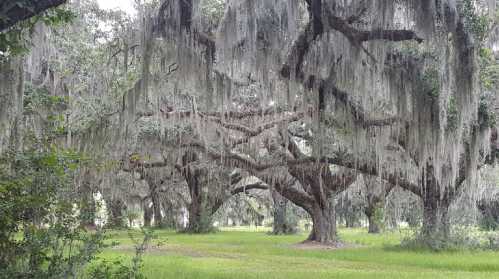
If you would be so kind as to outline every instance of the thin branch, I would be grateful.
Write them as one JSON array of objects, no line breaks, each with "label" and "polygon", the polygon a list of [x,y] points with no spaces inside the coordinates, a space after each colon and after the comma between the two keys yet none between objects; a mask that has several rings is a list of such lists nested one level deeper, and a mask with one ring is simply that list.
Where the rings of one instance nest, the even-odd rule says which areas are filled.
[{"label": "thin branch", "polygon": [[235,195],[241,193],[247,193],[247,191],[252,190],[258,189],[259,190],[267,190],[269,189],[268,185],[265,184],[261,182],[258,182],[254,183],[242,186],[236,188],[231,191],[231,195]]},{"label": "thin branch", "polygon": [[0,12],[0,32],[8,28],[14,26],[18,22],[25,20],[43,12],[48,9],[56,7],[63,4],[67,2],[67,0],[29,0],[23,5],[17,5],[14,0],[13,2],[7,1],[5,3],[13,6],[11,7],[2,5],[2,9]]},{"label": "thin branch", "polygon": [[248,142],[251,138],[259,135],[265,131],[274,127],[282,123],[290,122],[294,122],[299,120],[303,118],[306,114],[302,112],[293,115],[285,118],[272,121],[259,126],[254,129],[241,124],[223,122],[221,118],[210,117],[210,121],[211,120],[219,124],[224,128],[244,133],[245,137],[235,140],[232,144],[232,148],[240,144]]}]

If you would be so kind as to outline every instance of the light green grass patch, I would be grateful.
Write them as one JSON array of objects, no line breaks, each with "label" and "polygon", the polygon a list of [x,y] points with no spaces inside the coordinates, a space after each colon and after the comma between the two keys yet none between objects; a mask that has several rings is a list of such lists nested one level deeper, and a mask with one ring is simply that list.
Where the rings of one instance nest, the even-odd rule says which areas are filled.
[{"label": "light green grass patch", "polygon": [[[214,234],[200,235],[179,234],[169,231],[158,231],[152,247],[144,256],[144,271],[148,278],[200,278],[204,279],[217,278],[351,278],[499,278],[499,253],[491,252],[469,252],[465,251],[453,252],[408,251],[397,247],[404,233],[394,232],[377,235],[369,235],[364,229],[340,229],[340,236],[343,241],[354,244],[353,248],[337,249],[299,249],[295,246],[307,237],[303,234],[288,236],[273,236],[264,232],[244,231],[239,228],[232,231],[222,231]],[[133,255],[132,243],[125,232],[113,232],[112,241],[120,242],[119,246],[105,251],[101,256],[106,258],[129,257]],[[164,245],[155,246],[156,242]]]}]

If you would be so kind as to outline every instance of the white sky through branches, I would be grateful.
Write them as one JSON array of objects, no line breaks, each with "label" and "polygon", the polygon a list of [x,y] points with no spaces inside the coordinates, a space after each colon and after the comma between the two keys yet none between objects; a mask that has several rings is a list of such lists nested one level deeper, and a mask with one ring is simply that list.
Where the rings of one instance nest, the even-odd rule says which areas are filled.
[{"label": "white sky through branches", "polygon": [[119,9],[124,11],[128,13],[129,14],[134,14],[136,13],[136,9],[134,7],[134,0],[97,0],[98,3],[101,8],[106,9]]}]

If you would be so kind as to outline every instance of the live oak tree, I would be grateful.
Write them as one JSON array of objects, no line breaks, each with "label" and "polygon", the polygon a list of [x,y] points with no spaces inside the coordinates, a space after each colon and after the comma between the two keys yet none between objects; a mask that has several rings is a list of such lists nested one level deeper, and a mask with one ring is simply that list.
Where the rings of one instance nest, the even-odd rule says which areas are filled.
[{"label": "live oak tree", "polygon": [[[167,206],[160,191],[171,181],[171,172],[184,181],[183,188],[190,199],[187,203],[194,232],[200,227],[202,216],[209,216],[235,193],[247,191],[237,184],[245,178],[256,179],[255,190],[267,189],[282,196],[309,213],[314,222],[309,240],[336,243],[335,197],[353,184],[359,175],[369,176],[388,188],[398,186],[420,197],[423,205],[422,239],[430,245],[450,235],[449,207],[466,187],[474,186],[477,169],[495,157],[497,134],[488,96],[494,89],[493,62],[489,54],[494,25],[486,19],[496,9],[493,1],[422,1],[246,0],[166,0],[139,5],[136,20],[119,13],[100,11],[88,0],[74,7],[80,14],[81,25],[71,27],[70,44],[56,34],[35,37],[42,46],[58,46],[36,49],[30,55],[29,75],[35,86],[43,85],[50,94],[68,98],[67,120],[62,121],[59,141],[93,155],[108,171],[122,169],[142,175],[150,187],[145,209],[152,203],[152,214],[159,223]],[[370,218],[379,206],[377,185],[369,185],[365,214]],[[12,60],[1,73],[11,72],[21,81],[22,62]],[[100,30],[99,20],[112,25],[111,33]],[[18,88],[16,79],[9,79],[4,88]],[[11,106],[9,115],[14,115],[16,106]]]}]

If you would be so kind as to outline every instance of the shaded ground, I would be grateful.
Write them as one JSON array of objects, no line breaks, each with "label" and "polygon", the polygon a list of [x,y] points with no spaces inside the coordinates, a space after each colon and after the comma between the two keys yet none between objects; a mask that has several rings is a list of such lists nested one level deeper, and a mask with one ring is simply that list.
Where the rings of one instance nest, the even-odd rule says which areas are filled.
[{"label": "shaded ground", "polygon": [[[167,256],[183,256],[195,258],[204,258],[202,257],[211,258],[215,257],[222,258],[226,258],[230,259],[239,258],[239,256],[233,253],[212,253],[214,252],[196,250],[192,248],[185,246],[179,245],[163,244],[159,245],[153,244],[147,247],[146,255]],[[113,246],[110,250],[119,252],[128,253],[135,253],[135,246],[131,244]]]},{"label": "shaded ground", "polygon": [[355,248],[359,248],[362,246],[358,244],[353,244],[348,242],[342,241],[336,243],[326,244],[321,243],[313,241],[303,241],[303,242],[291,245],[290,247],[292,248],[304,250],[331,250],[340,249]]},{"label": "shaded ground", "polygon": [[[407,251],[397,247],[401,237],[400,233],[391,233],[374,236],[368,235],[366,231],[357,229],[343,230],[339,231],[342,241],[348,243],[346,247],[324,247],[309,243],[300,244],[307,235],[283,236],[275,236],[260,232],[233,231],[207,235],[188,235],[165,231],[157,232],[158,238],[153,241],[153,245],[145,256],[144,270],[148,278],[198,278],[202,279],[221,278],[235,278],[239,279],[250,278],[327,278],[499,278],[499,253],[491,252],[468,252],[470,251],[437,253],[425,251]],[[114,234],[112,241],[119,241],[119,245],[104,252],[102,256],[107,258],[130,257],[134,252],[134,248],[124,231]]]}]

